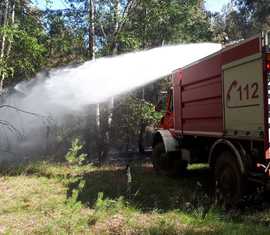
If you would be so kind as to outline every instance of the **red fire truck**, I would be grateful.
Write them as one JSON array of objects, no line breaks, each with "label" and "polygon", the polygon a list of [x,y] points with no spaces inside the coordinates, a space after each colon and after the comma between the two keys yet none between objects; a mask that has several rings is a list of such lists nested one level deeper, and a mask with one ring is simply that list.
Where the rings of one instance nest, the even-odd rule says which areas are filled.
[{"label": "red fire truck", "polygon": [[165,171],[175,174],[186,168],[189,163],[208,162],[214,176],[216,187],[227,202],[238,202],[247,189],[248,182],[254,182],[269,187],[270,171],[269,131],[270,77],[270,32],[264,32],[254,37],[226,47],[211,55],[175,71],[170,75],[173,82],[173,87],[166,96],[166,102],[165,113],[160,122],[159,129],[154,132],[152,161],[156,171]]}]

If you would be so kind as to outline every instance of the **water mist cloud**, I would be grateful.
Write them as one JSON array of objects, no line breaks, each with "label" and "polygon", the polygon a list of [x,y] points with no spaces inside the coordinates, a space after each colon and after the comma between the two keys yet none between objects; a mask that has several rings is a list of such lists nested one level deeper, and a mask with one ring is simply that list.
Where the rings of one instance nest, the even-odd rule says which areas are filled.
[{"label": "water mist cloud", "polygon": [[[121,94],[154,81],[169,74],[174,70],[180,68],[217,51],[221,49],[221,45],[210,43],[200,43],[198,44],[189,44],[166,46],[149,50],[124,54],[119,56],[101,58],[94,61],[89,61],[77,67],[65,67],[38,74],[36,78],[30,81],[17,84],[14,89],[19,92],[8,97],[6,103],[21,109],[47,116],[51,116],[61,124],[66,115],[82,112],[86,106],[104,101],[110,97]],[[27,138],[27,142],[20,141],[20,146],[29,146],[33,145],[37,146],[37,142],[42,142],[42,138],[37,137],[39,132],[44,136],[46,135],[46,130],[38,131],[44,124],[43,120],[8,109],[0,109],[1,120],[5,120],[17,127],[21,129]],[[7,134],[7,130],[1,132],[2,139],[6,134],[11,139],[11,133]],[[14,141],[18,145],[18,140]]]},{"label": "water mist cloud", "polygon": [[67,109],[79,109],[84,106],[93,103],[97,103],[107,99],[108,97],[116,95],[144,85],[171,73],[175,69],[180,68],[188,64],[215,52],[221,48],[220,44],[204,43],[199,44],[190,44],[184,45],[168,46],[140,52],[130,53],[115,57],[100,58],[94,61],[87,62],[76,68],[67,68],[56,70],[50,72],[50,78],[45,81],[39,89],[38,93],[46,97],[46,101],[51,105],[63,106]]}]

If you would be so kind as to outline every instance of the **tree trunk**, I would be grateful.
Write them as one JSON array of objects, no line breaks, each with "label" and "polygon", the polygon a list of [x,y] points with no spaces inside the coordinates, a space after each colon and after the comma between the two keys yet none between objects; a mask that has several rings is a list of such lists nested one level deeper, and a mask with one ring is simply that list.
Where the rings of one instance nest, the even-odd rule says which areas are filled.
[{"label": "tree trunk", "polygon": [[[5,7],[4,16],[3,23],[3,27],[7,26],[8,15],[9,5],[9,1],[7,0],[5,0]],[[3,33],[2,38],[1,51],[0,58],[2,59],[4,57],[5,47],[6,36],[5,33]]]},{"label": "tree trunk", "polygon": [[[143,119],[141,119],[140,122],[139,127],[140,125],[139,129],[138,144],[138,149],[140,153],[144,153],[144,139],[145,127],[146,127]],[[145,92],[143,87],[142,89],[142,95],[141,100],[142,98],[141,106],[143,106],[143,103],[145,99]]]},{"label": "tree trunk", "polygon": [[[100,123],[102,127],[100,131],[100,143],[104,142],[103,143],[102,145],[103,151],[100,151],[100,164],[106,159],[109,151],[111,140],[111,131],[113,116],[114,101],[114,97],[111,97],[110,99],[105,106],[103,111],[100,115],[102,116],[100,120],[101,121]],[[119,21],[121,17],[120,13],[121,9],[120,0],[114,0],[114,10],[113,14],[114,18],[114,22],[113,33],[111,37],[111,49],[110,47],[112,56],[113,55],[117,55],[118,51],[118,47],[116,42],[116,38],[119,31],[119,27],[120,23]]]},{"label": "tree trunk", "polygon": [[[94,146],[89,142],[93,142],[93,136],[90,136],[90,132],[89,128],[94,128],[95,134],[95,139],[96,141],[94,142],[95,146],[96,154],[100,165],[102,161],[103,149],[103,144],[100,123],[101,123],[100,116],[100,104],[94,105],[91,108],[95,109],[95,118],[91,115],[91,110],[89,110],[88,120],[86,126],[86,137],[85,135],[86,143],[86,148],[88,155],[92,154],[93,150],[90,146]],[[93,60],[95,60],[95,6],[95,0],[87,0],[89,10],[88,14],[89,18],[88,27],[88,35],[89,39],[88,44],[88,59]],[[90,119],[95,122],[91,125],[91,121]]]},{"label": "tree trunk", "polygon": [[89,0],[89,46],[88,50],[89,58],[90,60],[95,59],[95,0]]},{"label": "tree trunk", "polygon": [[[6,39],[6,36],[5,31],[2,36],[1,51],[0,56],[0,60],[3,61],[5,56]],[[8,15],[9,5],[9,1],[7,0],[5,0],[5,7],[3,23],[3,27],[6,27],[8,24]],[[2,71],[0,75],[1,75],[0,84],[0,93],[2,92],[4,87],[5,73]]]},{"label": "tree trunk", "polygon": [[[95,60],[95,0],[89,0],[89,44],[88,49],[89,59],[91,60]],[[104,142],[102,139],[103,137],[101,133],[101,121],[100,104],[96,104],[95,108],[96,110],[96,114],[95,112],[96,118],[95,122],[96,124],[96,146],[98,161],[100,165],[103,162],[104,154],[103,147],[104,149]]]},{"label": "tree trunk", "polygon": [[[113,0],[113,31],[110,36],[108,36],[107,40],[109,47],[111,55],[115,56],[119,53],[118,48],[119,48],[118,41],[118,36],[122,29],[126,18],[130,12],[136,0],[128,0],[125,7],[121,9],[121,0]],[[102,147],[101,156],[102,162],[107,157],[109,150],[111,142],[111,133],[113,117],[114,101],[114,97],[111,97],[110,99],[104,106],[100,113],[100,142],[103,142]]]},{"label": "tree trunk", "polygon": [[114,17],[114,28],[112,38],[112,44],[111,46],[113,56],[118,54],[118,47],[117,38],[119,31],[121,16],[121,9],[120,0],[114,0],[114,13],[113,11]]},{"label": "tree trunk", "polygon": [[[13,26],[15,22],[15,0],[14,0],[12,4],[11,20],[11,26]],[[6,57],[9,57],[10,51],[11,51],[13,36],[9,39],[8,49],[7,47],[7,53]]]}]

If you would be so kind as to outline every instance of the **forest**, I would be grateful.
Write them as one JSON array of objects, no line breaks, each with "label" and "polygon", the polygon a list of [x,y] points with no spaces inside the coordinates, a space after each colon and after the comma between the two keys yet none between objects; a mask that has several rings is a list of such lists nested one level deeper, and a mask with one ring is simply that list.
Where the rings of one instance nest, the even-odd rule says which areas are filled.
[{"label": "forest", "polygon": [[[1,41],[0,69],[1,79],[0,88],[2,100],[15,84],[23,81],[32,80],[39,72],[69,65],[74,66],[96,58],[123,54],[128,52],[154,48],[159,46],[185,43],[214,42],[226,44],[248,38],[269,27],[268,1],[263,1],[259,3],[255,1],[234,1],[224,6],[221,12],[212,13],[206,10],[204,1],[191,0],[187,1],[114,1],[110,0],[104,1],[63,0],[64,9],[54,10],[50,7],[57,3],[53,1],[45,1],[46,8],[41,11],[37,6],[35,1],[7,1],[1,1],[0,23]],[[99,129],[97,133],[91,133],[100,137],[95,146],[86,146],[86,149],[95,148],[95,152],[100,152],[98,145],[104,146],[118,144],[125,145],[127,149],[136,142],[140,151],[143,151],[142,137],[146,126],[158,120],[159,116],[154,111],[154,106],[157,102],[160,91],[169,85],[167,81],[163,80],[132,92],[124,97],[116,98],[115,104],[111,107],[111,101],[100,104],[98,118],[95,129]],[[123,134],[121,139],[112,137],[116,130]],[[67,133],[65,142],[69,145],[72,134]],[[110,140],[105,137],[106,133],[117,143],[106,143]],[[92,137],[83,135],[83,139]],[[110,116],[115,116],[109,122]]]},{"label": "forest", "polygon": [[[49,97],[42,97],[44,84],[50,84],[51,77],[64,83],[60,78],[62,73],[78,68],[89,65],[102,58],[112,58],[134,52],[144,51],[169,45],[183,45],[193,43],[215,43],[227,45],[249,38],[259,33],[270,29],[270,0],[232,0],[218,12],[208,11],[204,0],[0,0],[0,191],[0,234],[195,234],[270,234],[270,204],[264,193],[253,194],[240,208],[228,210],[219,207],[212,197],[208,179],[209,168],[203,164],[196,164],[188,167],[188,172],[177,178],[156,175],[150,162],[151,148],[151,133],[157,126],[162,114],[155,109],[161,94],[171,86],[171,81],[165,77],[115,96],[85,105],[82,110],[65,106],[68,102],[75,107],[76,103],[71,101],[73,97],[62,96],[67,99],[61,109],[57,106],[51,109],[49,103]],[[58,85],[60,97],[63,88],[83,81],[71,79],[73,83],[66,82],[66,86]],[[55,91],[55,100],[59,92]],[[59,10],[57,4],[62,6]],[[80,89],[74,91],[80,93]]]},{"label": "forest", "polygon": [[[73,63],[80,63],[84,61],[104,56],[115,55],[139,49],[146,49],[174,43],[206,42],[217,42],[226,43],[247,38],[269,27],[268,1],[245,1],[235,0],[223,8],[222,12],[218,13],[207,12],[204,6],[204,1],[146,1],[142,0],[138,1],[104,1],[62,0],[67,8],[59,10],[53,10],[49,8],[41,11],[32,1],[14,1],[2,0],[1,5],[0,20],[1,26],[1,92],[5,88],[22,80],[33,78],[35,74],[42,70]],[[47,0],[47,6],[54,5],[53,1]]]}]

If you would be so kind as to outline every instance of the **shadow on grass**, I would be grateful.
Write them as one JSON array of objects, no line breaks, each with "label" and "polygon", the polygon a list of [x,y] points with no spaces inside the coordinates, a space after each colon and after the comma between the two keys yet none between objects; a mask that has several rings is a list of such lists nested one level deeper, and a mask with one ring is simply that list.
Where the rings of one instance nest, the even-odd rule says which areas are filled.
[{"label": "shadow on grass", "polygon": [[[256,224],[258,232],[252,234],[269,234],[261,231],[269,230],[270,222],[269,218],[270,208],[270,204],[261,200],[263,199],[258,200],[258,204],[254,206],[254,200],[251,200],[251,204],[247,204],[245,208],[225,212],[214,206],[213,201],[210,196],[212,181],[211,172],[206,166],[201,166],[190,169],[183,175],[177,178],[172,178],[165,176],[159,176],[155,174],[151,164],[138,164],[131,167],[132,182],[128,184],[127,170],[123,167],[112,167],[96,169],[95,171],[83,175],[83,180],[85,180],[85,184],[79,194],[77,199],[89,207],[94,209],[99,192],[103,192],[103,198],[117,200],[120,196],[132,206],[142,212],[146,212],[170,213],[177,210],[181,213],[185,213],[195,220],[191,224],[197,224],[199,226],[212,226],[213,232],[207,231],[204,233],[200,230],[196,233],[193,228],[191,234],[227,234],[236,229],[238,234],[250,234],[253,229],[252,224]],[[70,184],[67,194],[70,196],[73,188],[77,188],[77,184]],[[161,233],[164,234],[179,234],[177,233]]]},{"label": "shadow on grass", "polygon": [[[84,175],[83,178],[86,183],[84,187],[79,194],[78,200],[79,200],[90,207],[93,207],[96,201],[99,192],[103,192],[104,198],[115,199],[119,198],[121,196],[133,206],[143,211],[149,211],[156,210],[164,212],[175,209],[179,209],[202,206],[202,204],[207,207],[210,203],[209,194],[209,181],[210,173],[207,167],[189,170],[182,176],[174,179],[169,177],[156,175],[151,165],[149,164],[144,164],[142,165],[135,165],[131,167],[131,182],[128,184],[128,177],[126,169],[123,167],[119,167],[97,170]],[[76,184],[70,184],[68,192],[68,196],[70,196],[72,189],[76,187]]]},{"label": "shadow on grass", "polygon": [[[80,201],[90,208],[94,208],[100,191],[103,192],[103,199],[112,199],[118,202],[119,197],[123,197],[124,207],[126,207],[126,202],[140,212],[149,212],[151,213],[141,214],[141,220],[147,219],[151,220],[153,217],[148,218],[152,213],[156,215],[152,230],[143,234],[178,234],[177,225],[187,215],[187,224],[191,225],[192,232],[183,234],[230,234],[230,231],[237,229],[238,232],[233,234],[268,234],[270,223],[269,217],[270,211],[270,205],[259,200],[257,205],[247,206],[248,210],[242,210],[225,213],[214,208],[209,196],[211,181],[211,174],[207,167],[200,165],[195,165],[183,175],[177,178],[170,178],[166,176],[157,176],[153,170],[152,165],[145,161],[131,163],[131,182],[128,183],[129,178],[125,166],[109,165],[98,168],[91,165],[85,169],[80,165],[78,175],[76,172],[77,167],[71,167],[67,165],[44,162],[37,164],[24,165],[19,168],[0,168],[0,176],[27,175],[31,175],[49,177],[60,177],[68,188],[66,196],[70,197],[73,189],[78,189],[78,183],[68,183],[73,182],[72,178],[81,177],[85,180],[85,184],[79,194],[75,199]],[[259,232],[254,232],[253,223],[257,226]],[[196,226],[196,222],[198,227],[203,228],[196,231],[192,226]],[[185,214],[179,221],[179,213]],[[213,230],[203,232],[205,228]],[[119,211],[117,206],[113,209]],[[265,229],[268,233],[262,233]],[[177,213],[173,212],[178,209]],[[136,218],[135,214],[132,218]],[[139,222],[137,226],[141,226]],[[96,217],[94,221],[96,224]]]}]

